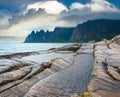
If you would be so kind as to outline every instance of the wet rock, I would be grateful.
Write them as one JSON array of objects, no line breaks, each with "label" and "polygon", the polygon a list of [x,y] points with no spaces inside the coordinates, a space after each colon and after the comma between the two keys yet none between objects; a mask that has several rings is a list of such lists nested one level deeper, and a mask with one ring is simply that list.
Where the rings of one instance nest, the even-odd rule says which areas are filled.
[{"label": "wet rock", "polygon": [[94,43],[87,43],[79,44],[64,46],[60,48],[54,48],[49,50],[43,51],[23,53],[21,55],[20,53],[16,54],[0,56],[0,97],[72,97],[87,97],[85,96],[90,97],[88,96],[95,97],[119,97],[120,93],[120,48],[118,38],[112,40],[113,42],[107,40]]},{"label": "wet rock", "polygon": [[60,51],[56,52],[54,50],[50,51],[51,50],[48,50],[44,51],[39,51],[35,53],[28,53],[30,52],[23,54],[19,54],[5,55],[0,57],[0,85],[1,83],[0,90],[0,97],[23,97],[29,90],[35,84],[43,79],[44,79],[50,76],[51,75],[56,74],[54,73],[62,70],[68,67],[73,64],[74,54],[76,53],[69,51],[64,51],[64,53],[58,52]]},{"label": "wet rock", "polygon": [[33,67],[25,67],[21,68],[17,70],[5,73],[1,74],[0,75],[0,85],[1,85],[5,84],[9,82],[18,80],[24,77],[29,73],[31,72],[32,68]]},{"label": "wet rock", "polygon": [[58,53],[54,52],[48,53],[47,51],[47,53],[35,55],[27,56],[28,57],[23,57],[22,60],[25,61],[33,62],[39,64],[40,64],[44,62],[48,62],[53,59],[57,58],[61,58],[66,57],[73,55],[73,52],[71,53],[72,52],[68,53]]},{"label": "wet rock", "polygon": [[[32,87],[31,87],[29,92],[27,93],[25,97],[47,97],[49,94],[49,97],[69,97],[75,93],[83,92],[84,91],[87,84],[89,80],[90,72],[91,68],[90,70],[93,61],[93,57],[92,54],[77,54],[75,57],[74,61],[72,63],[72,65],[71,65],[65,69],[63,69],[60,71],[42,80],[37,83]],[[59,63],[59,62],[65,64],[64,63],[66,62],[63,62],[59,60],[59,61],[57,59],[57,64],[53,64],[57,67]],[[64,65],[63,66],[64,68]]]},{"label": "wet rock", "polygon": [[71,45],[60,47],[62,48],[58,48],[55,50],[60,51],[71,51],[76,52],[81,46],[81,44],[76,44],[72,45],[71,47]]},{"label": "wet rock", "polygon": [[19,58],[20,58],[31,55],[38,54],[40,53],[38,52],[23,52],[21,53],[17,53],[5,55],[0,55],[0,58],[5,58],[9,59],[16,58],[14,59]]},{"label": "wet rock", "polygon": [[0,59],[0,73],[8,72],[12,70],[16,70],[23,67],[28,66],[32,65],[30,64],[32,63],[28,63],[15,60],[6,59],[4,58],[5,59]]}]

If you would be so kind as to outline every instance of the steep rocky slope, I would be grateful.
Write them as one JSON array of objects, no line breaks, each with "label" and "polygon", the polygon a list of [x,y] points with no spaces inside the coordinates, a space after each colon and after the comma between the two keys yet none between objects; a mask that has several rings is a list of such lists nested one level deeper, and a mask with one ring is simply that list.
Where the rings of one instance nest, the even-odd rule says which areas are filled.
[{"label": "steep rocky slope", "polygon": [[75,28],[73,33],[71,37],[72,37],[71,40],[74,41],[84,41],[82,42],[87,41],[94,40],[99,41],[104,38],[109,39],[110,39],[114,36],[120,34],[120,20],[108,20],[103,19],[99,20],[91,20],[86,22],[82,24],[80,24],[76,27]]},{"label": "steep rocky slope", "polygon": [[109,20],[102,19],[98,20],[94,20],[88,21],[82,24],[80,24],[76,27],[72,28],[62,28],[58,27],[53,30],[55,31],[43,31],[43,30],[35,32],[36,31],[32,31],[26,38],[24,42],[27,43],[45,42],[87,42],[91,40],[99,41],[103,39],[103,38],[110,39],[114,36],[120,34],[120,20]]},{"label": "steep rocky slope", "polygon": [[73,29],[75,28],[62,28],[58,27],[53,30],[55,31],[43,31],[45,30],[37,31],[38,32],[33,31],[27,36],[24,42],[26,43],[30,43],[43,42],[66,42],[70,41],[70,38],[73,32]]}]

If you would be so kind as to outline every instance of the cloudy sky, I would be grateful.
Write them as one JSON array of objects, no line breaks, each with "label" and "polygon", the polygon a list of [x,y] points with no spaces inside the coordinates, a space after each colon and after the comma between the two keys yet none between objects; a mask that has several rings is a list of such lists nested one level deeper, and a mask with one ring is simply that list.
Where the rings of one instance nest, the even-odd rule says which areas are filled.
[{"label": "cloudy sky", "polygon": [[39,29],[48,30],[52,30],[56,27],[58,26],[63,27],[71,27],[75,26],[80,23],[82,23],[88,20],[104,18],[109,19],[120,19],[120,0],[0,0],[0,42],[8,41],[15,42],[22,42],[27,35],[33,30],[41,30]]}]

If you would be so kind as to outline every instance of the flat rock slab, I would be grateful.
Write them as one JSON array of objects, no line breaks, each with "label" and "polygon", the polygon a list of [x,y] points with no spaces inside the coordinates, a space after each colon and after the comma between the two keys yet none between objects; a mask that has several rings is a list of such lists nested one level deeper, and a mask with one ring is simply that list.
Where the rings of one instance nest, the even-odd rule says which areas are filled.
[{"label": "flat rock slab", "polygon": [[35,53],[28,53],[30,52],[23,54],[25,53],[19,54],[15,54],[0,56],[0,97],[24,97],[24,95],[28,92],[30,88],[36,84],[36,83],[45,78],[70,66],[74,62],[74,58],[75,50],[79,49],[80,45],[73,45],[69,46],[71,45],[67,46],[65,46],[62,50],[61,48],[52,50],[40,51],[39,51]]},{"label": "flat rock slab", "polygon": [[[52,59],[57,58],[61,58],[71,56],[74,54],[70,52],[71,53],[63,53],[65,54],[61,53],[57,53],[51,52],[53,53],[48,53],[44,54],[34,55],[23,57],[22,60],[26,61],[30,61],[34,62],[39,63],[39,64],[43,62],[47,62],[51,60]],[[67,52],[67,51],[66,50],[66,52]]]},{"label": "flat rock slab", "polygon": [[89,93],[90,92],[93,92],[101,96],[102,97],[120,97],[120,75],[118,71],[116,70],[119,70],[120,63],[119,58],[120,60],[120,54],[119,50],[116,49],[116,47],[108,48],[105,42],[100,42],[95,44],[95,49],[94,54],[95,58],[93,59],[95,59],[92,72],[92,76],[89,84],[87,89]]},{"label": "flat rock slab", "polygon": [[[120,97],[120,45],[114,42],[109,45],[105,41],[101,41],[94,44],[89,43],[80,45],[79,44],[73,45],[65,46],[61,48],[54,48],[49,50],[43,51],[34,52],[34,53],[31,52],[19,54],[14,54],[5,56],[0,56],[0,97],[69,97],[77,93],[82,93],[85,91],[97,95],[92,97]],[[92,69],[92,73],[91,75],[91,71]]]},{"label": "flat rock slab", "polygon": [[87,55],[89,54],[77,54],[75,57],[75,59],[73,65],[69,67],[68,68],[61,71],[46,78],[42,80],[33,86],[30,90],[26,95],[25,97],[48,97],[49,94],[49,97],[69,97],[73,94],[75,93],[79,93],[85,91],[86,87],[87,83],[88,84],[91,71],[91,67],[93,63],[93,55],[91,54]]}]

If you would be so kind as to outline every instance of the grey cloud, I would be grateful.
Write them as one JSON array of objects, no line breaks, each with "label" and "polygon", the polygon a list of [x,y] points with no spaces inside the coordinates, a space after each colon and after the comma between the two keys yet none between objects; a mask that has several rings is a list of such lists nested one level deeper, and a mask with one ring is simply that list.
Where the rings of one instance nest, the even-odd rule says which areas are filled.
[{"label": "grey cloud", "polygon": [[7,14],[7,15],[2,12],[4,11],[0,11],[1,15],[0,13],[0,22],[1,20],[0,25],[0,29],[7,29],[12,26],[19,23],[20,22],[25,21],[29,19],[34,19],[34,18],[39,16],[40,15],[47,15],[44,9],[40,9],[37,11],[34,9],[30,9],[27,13],[23,14],[13,14],[11,15]]},{"label": "grey cloud", "polygon": [[115,7],[116,6],[110,3],[106,0],[100,0],[102,1],[95,0],[91,0],[91,2],[86,4],[74,3],[70,6],[70,10],[69,11],[65,11],[61,12],[60,16],[59,17],[58,21],[65,21],[69,24],[73,25],[74,27],[77,24],[84,22],[88,20],[99,19],[103,18],[106,19],[120,19],[120,11],[119,9]]},{"label": "grey cloud", "polygon": [[84,8],[83,10],[79,10],[75,9],[74,10],[66,11],[62,12],[58,19],[58,21],[66,21],[67,23],[72,25],[75,26],[80,23],[84,22],[88,20],[99,19],[104,19],[102,18],[107,19],[120,19],[120,12],[94,12],[87,8],[86,9]]},{"label": "grey cloud", "polygon": [[2,9],[3,8],[10,11],[15,12],[22,10],[29,4],[42,1],[50,1],[48,0],[0,0],[0,5],[2,5]]},{"label": "grey cloud", "polygon": [[34,9],[30,9],[27,13],[19,15],[13,15],[11,19],[9,19],[9,23],[10,25],[8,26],[11,26],[20,22],[20,21],[24,21],[30,18],[35,18],[36,16],[46,14],[45,10],[44,9],[40,9],[37,11]]},{"label": "grey cloud", "polygon": [[[0,23],[0,29],[5,29],[11,26],[12,22],[14,23],[12,24],[15,24],[19,22],[19,18],[20,19],[24,16],[18,14],[22,14],[20,13],[22,12],[26,9],[27,5],[32,4],[30,3],[34,3],[40,1],[47,1],[45,0],[0,0],[0,21],[2,21],[2,23]],[[31,14],[30,13],[30,12],[33,13],[38,13],[33,11],[32,12],[31,11],[31,9],[28,14],[29,15],[33,15]],[[6,22],[4,24],[5,17],[7,19],[5,20],[9,22]],[[8,16],[10,19],[11,20],[8,20]],[[26,15],[25,17],[27,17]]]},{"label": "grey cloud", "polygon": [[[65,25],[62,26],[75,26],[80,23],[84,22],[88,20],[99,19],[103,18],[110,19],[120,19],[120,12],[95,12],[90,9],[91,8],[85,7],[80,10],[78,9],[74,9],[67,11],[60,12],[62,13],[60,14],[55,16],[57,20],[55,20],[55,22],[58,21],[62,21],[66,22]],[[44,9],[39,9],[37,12],[35,9],[31,9],[25,14],[17,15],[13,15],[11,19],[9,19],[9,27],[11,27],[11,26],[19,23],[20,22],[25,21],[29,19],[35,18],[39,16],[48,16],[46,15],[50,16],[50,14],[47,14]],[[66,25],[67,24],[69,25]]]},{"label": "grey cloud", "polygon": [[49,1],[47,0],[0,0],[0,13],[1,15],[10,16],[14,15],[19,14],[25,10],[29,4],[31,4],[36,2],[45,1]]}]

